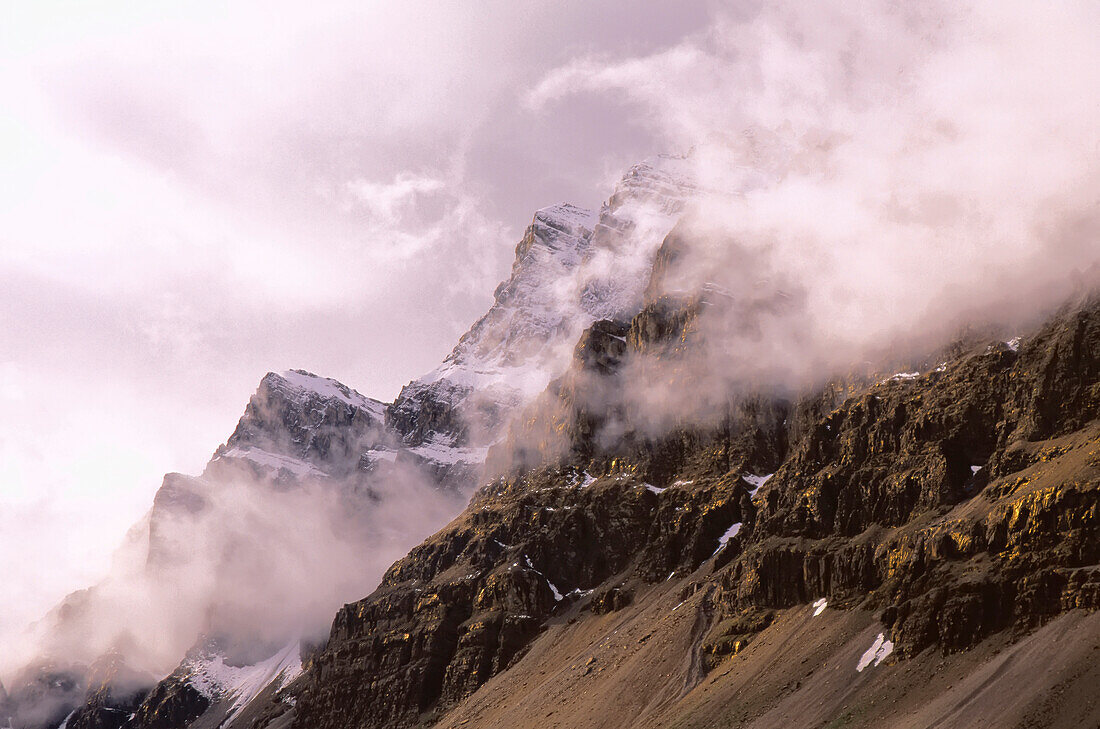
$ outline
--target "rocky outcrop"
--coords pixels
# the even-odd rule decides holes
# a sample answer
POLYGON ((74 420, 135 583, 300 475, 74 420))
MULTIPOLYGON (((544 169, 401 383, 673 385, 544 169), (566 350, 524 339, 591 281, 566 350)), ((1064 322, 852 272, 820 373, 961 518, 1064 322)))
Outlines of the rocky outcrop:
POLYGON ((187 726, 206 712, 211 704, 210 700, 192 685, 187 675, 174 673, 154 686, 134 714, 128 725, 152 729, 170 729, 187 726))
POLYGON ((491 442, 505 421, 507 413, 545 385, 544 371, 553 367, 552 350, 562 340, 575 335, 577 313, 568 303, 568 289, 562 286, 583 262, 597 217, 593 212, 570 205, 560 205, 538 211, 516 248, 511 275, 494 291, 494 302, 487 313, 473 325, 438 369, 404 387, 387 412, 388 422, 411 447, 434 441, 455 445, 481 445, 491 442))
POLYGON ((510 277, 496 289, 492 308, 469 330, 439 368, 405 387, 387 411, 387 420, 407 445, 486 446, 499 439, 512 414, 532 401, 568 364, 569 351, 581 333, 598 319, 631 317, 640 307, 655 252, 694 192, 687 160, 663 156, 633 166, 620 181, 607 204, 597 214, 565 203, 538 211, 519 244, 510 277))
POLYGON ((392 567, 377 592, 339 612, 328 644, 306 675, 295 726, 426 726, 518 659, 557 615, 600 615, 625 608, 644 585, 682 578, 685 598, 700 593, 693 663, 703 675, 755 641, 785 610, 822 598, 831 606, 876 609, 901 658, 934 646, 947 652, 964 649, 1001 630, 1029 630, 1070 609, 1097 609, 1100 509, 1100 425, 1096 421, 1100 343, 1100 303, 1091 298, 1067 308, 1027 340, 959 347, 955 357, 925 372, 847 381, 790 399, 759 396, 731 398, 717 423, 652 435, 627 429, 606 436, 613 414, 590 406, 614 401, 626 360, 646 350, 674 360, 679 354, 661 343, 690 342, 691 300, 661 319, 681 325, 649 326, 650 309, 626 323, 600 322, 580 338, 570 371, 550 387, 516 426, 506 448, 525 445, 528 465, 484 487, 461 517, 392 567), (1054 415, 1051 402, 1068 403, 1054 415), (553 434, 555 449, 541 447, 553 434))
POLYGON ((216 452, 206 472, 213 476, 228 464, 245 464, 258 474, 268 474, 288 480, 324 477, 344 477, 358 469, 362 454, 376 448, 391 446, 394 440, 386 430, 384 422, 385 404, 365 397, 335 380, 314 375, 303 370, 290 370, 279 374, 269 373, 263 378, 232 435, 216 452))
POLYGON ((156 682, 152 676, 131 670, 119 653, 113 651, 91 664, 87 674, 88 688, 82 704, 67 718, 66 729, 119 729, 127 724, 145 697, 156 682))
POLYGON ((87 688, 82 680, 83 672, 79 667, 68 666, 47 662, 40 662, 24 669, 13 678, 3 704, 4 718, 10 726, 58 726, 72 711, 72 707, 78 705, 87 688))

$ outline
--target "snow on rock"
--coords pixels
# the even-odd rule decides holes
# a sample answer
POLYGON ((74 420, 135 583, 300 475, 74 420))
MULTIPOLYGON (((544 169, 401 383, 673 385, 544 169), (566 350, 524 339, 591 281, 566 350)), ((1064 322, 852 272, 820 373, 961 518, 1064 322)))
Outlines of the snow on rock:
POLYGON ((589 254, 577 277, 581 288, 582 311, 592 320, 629 317, 640 308, 645 288, 649 282, 652 262, 658 249, 679 218, 686 204, 697 193, 692 160, 688 157, 661 155, 632 166, 617 185, 607 205, 601 210, 600 219, 593 232, 589 254))
POLYGON ((870 665, 878 666, 885 658, 891 654, 894 647, 893 643, 885 638, 884 633, 879 633, 876 639, 872 645, 861 657, 857 665, 856 670, 861 672, 870 665))
POLYGON ((188 682, 201 694, 212 702, 231 701, 223 727, 231 722, 237 713, 257 697, 266 687, 274 685, 276 691, 280 690, 300 675, 303 670, 300 655, 300 642, 296 639, 266 660, 252 665, 238 667, 226 664, 224 656, 214 653, 204 652, 187 660, 184 665, 189 674, 188 682))
MULTIPOLYGON (((559 602, 564 599, 564 595, 559 590, 549 579, 545 574, 535 568, 530 558, 525 553, 524 559, 527 566, 531 571, 543 577, 551 591, 555 601, 559 602)), ((573 592, 579 592, 579 587, 578 589, 573 592)))
POLYGON ((751 474, 742 475, 742 480, 744 481, 753 487, 749 492, 749 496, 754 496, 757 491, 771 479, 774 474, 769 474, 761 476, 751 474))
POLYGON ((377 419, 383 419, 385 404, 364 396, 335 379, 319 376, 301 369, 290 369, 276 374, 277 380, 273 380, 273 387, 282 387, 286 392, 299 396, 314 396, 325 399, 337 400, 345 404, 364 409, 377 419))
POLYGON ((357 470, 362 453, 373 448, 386 447, 394 439, 386 433, 384 405, 363 396, 333 379, 317 376, 303 370, 290 370, 280 374, 269 373, 263 377, 235 429, 225 444, 217 449, 205 474, 217 480, 222 467, 228 462, 247 461, 262 475, 266 472, 280 476, 315 477, 319 476, 342 477, 357 470))
POLYGON ((397 459, 398 451, 385 448, 376 448, 366 451, 363 455, 371 460, 381 460, 393 462, 397 459))
POLYGON ((488 446, 475 448, 454 447, 441 442, 430 442, 414 447, 408 448, 407 451, 423 459, 442 464, 452 464, 461 463, 473 464, 484 463, 488 450, 488 446))
POLYGON ((646 483, 645 488, 651 492, 658 495, 662 493, 668 489, 666 488, 662 488, 646 483))
POLYGON ((1013 352, 1018 352, 1019 350, 1022 339, 1021 337, 1017 336, 1005 342, 1004 343, 1009 350, 1013 352))
POLYGON ((742 522, 736 522, 719 538, 719 546, 711 556, 718 554, 723 548, 725 548, 730 539, 734 538, 740 531, 742 526, 742 522))
POLYGON ((405 387, 387 413, 406 445, 415 446, 440 435, 451 437, 455 445, 480 446, 497 439, 508 419, 545 389, 551 379, 567 368, 579 334, 596 320, 633 315, 640 307, 656 251, 673 226, 695 188, 691 181, 692 162, 684 158, 660 157, 633 166, 619 182, 607 203, 598 213, 563 203, 537 211, 518 247, 510 277, 498 286, 491 309, 470 328, 441 366, 405 387), (433 412, 431 428, 424 428, 420 412, 433 412))
POLYGON ((818 616, 823 613, 827 606, 827 601, 825 598, 821 598, 813 603, 812 607, 814 608, 813 617, 818 616))
POLYGON ((288 471, 299 477, 324 477, 326 473, 313 465, 294 458, 269 452, 258 448, 245 446, 229 448, 215 457, 214 461, 225 459, 238 459, 247 461, 263 470, 282 471, 288 471))
POLYGON ((573 273, 583 260, 597 217, 596 213, 564 203, 537 211, 518 248, 510 277, 497 288, 493 305, 471 328, 439 367, 403 388, 390 411, 392 420, 406 442, 414 446, 434 435, 453 436, 481 446, 495 438, 505 416, 540 393, 567 360, 570 346, 584 324, 575 320, 575 306, 567 305, 573 273), (435 412, 455 412, 458 416, 437 422, 433 434, 420 427, 417 414, 426 409, 435 412))

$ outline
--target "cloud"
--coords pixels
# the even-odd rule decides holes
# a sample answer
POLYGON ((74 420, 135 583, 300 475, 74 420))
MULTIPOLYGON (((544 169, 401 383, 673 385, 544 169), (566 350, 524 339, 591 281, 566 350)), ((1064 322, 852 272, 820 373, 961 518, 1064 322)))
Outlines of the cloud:
POLYGON ((153 509, 135 524, 113 557, 111 570, 90 589, 68 596, 63 609, 54 610, 20 640, 8 640, 0 667, 6 678, 29 657, 54 659, 63 664, 86 665, 110 650, 119 650, 131 668, 160 677, 169 673, 200 637, 218 638, 234 660, 249 662, 265 658, 272 645, 282 645, 296 635, 308 641, 323 641, 337 608, 372 591, 389 565, 430 532, 444 524, 462 504, 459 494, 442 492, 414 468, 394 466, 373 478, 306 480, 291 484, 273 482, 242 466, 215 462, 200 479, 169 475, 153 509))
POLYGON ((888 2, 757 5, 751 12, 719 17, 710 29, 659 52, 638 57, 579 59, 548 74, 527 97, 536 108, 580 94, 621 94, 669 144, 692 149, 696 177, 704 191, 682 233, 697 249, 693 264, 683 264, 681 287, 715 280, 743 301, 779 287, 799 295, 802 304, 773 324, 769 346, 783 350, 745 359, 745 368, 801 371, 803 378, 843 363, 868 347, 901 336, 946 336, 967 317, 984 316, 1009 324, 1035 314, 1067 294, 1067 283, 1098 262, 1096 201, 1100 196, 1098 48, 1090 30, 1100 18, 1093 3, 1065 3, 1051 8, 1022 3, 925 4, 914 7, 888 2), (751 171, 762 176, 746 188, 751 171))
POLYGON ((612 123, 621 117, 617 104, 585 104, 532 114, 518 100, 526 86, 556 64, 592 50, 655 49, 705 21, 704 0, 629 15, 610 2, 339 2, 308 6, 289 2, 167 3, 45 0, 11 7, 0 30, 0 88, 7 102, 0 132, 0 351, 4 352, 0 392, 21 395, 0 425, 0 565, 8 608, 0 616, 0 644, 67 592, 103 577, 124 531, 146 511, 165 470, 196 474, 235 422, 263 372, 298 367, 334 376, 373 396, 390 399, 403 384, 434 367, 491 302, 494 287, 507 273, 515 244, 535 209, 564 200, 596 207, 607 193, 606 178, 654 150, 648 134, 612 123))

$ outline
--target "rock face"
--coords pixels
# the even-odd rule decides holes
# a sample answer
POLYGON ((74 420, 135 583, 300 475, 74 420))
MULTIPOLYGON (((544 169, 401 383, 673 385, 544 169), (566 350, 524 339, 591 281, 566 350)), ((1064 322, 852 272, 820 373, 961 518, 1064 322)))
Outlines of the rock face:
MULTIPOLYGON (((705 322, 718 312, 754 337, 759 320, 790 305, 786 293, 731 293, 705 281, 685 287, 676 267, 690 252, 690 231, 673 227, 694 191, 682 159, 668 158, 632 167, 598 215, 565 204, 539 211, 516 249, 516 262, 490 307, 437 370, 411 383, 389 406, 304 370, 265 375, 234 432, 199 477, 169 474, 133 538, 131 574, 180 596, 197 580, 210 580, 214 597, 190 611, 189 636, 156 682, 126 661, 145 636, 128 624, 72 661, 55 661, 117 605, 117 582, 74 594, 45 621, 54 649, 0 695, 0 713, 15 717, 13 727, 72 727, 313 729, 506 726, 789 726, 805 713, 819 726, 880 726, 873 693, 899 660, 924 672, 998 641, 1009 657, 983 675, 951 663, 967 695, 944 694, 941 726, 970 726, 951 716, 981 716, 973 699, 1015 671, 1010 664, 1076 625, 1100 646, 1100 623, 1082 614, 1100 605, 1100 298, 1080 297, 1024 338, 960 341, 915 371, 851 374, 799 391, 710 377, 705 322), (338 609, 326 639, 302 643, 288 624, 271 627, 283 603, 315 600, 312 572, 367 572, 365 562, 390 548, 397 557, 372 593, 338 609), (376 540, 389 529, 387 503, 426 492, 448 495, 451 522, 408 551, 429 526, 407 542, 376 540), (287 541, 319 524, 350 546, 351 567, 306 564, 290 587, 270 594, 263 585, 314 544, 287 541), (279 535, 245 528, 281 508, 298 517, 279 535), (853 709, 845 697, 858 695, 870 702, 853 709), (829 678, 813 674, 826 655, 829 678)), ((1100 722, 1100 708, 1082 699, 1070 713, 1029 704, 1002 725, 1089 726, 1100 722)), ((1082 652, 1059 670, 1058 691, 1082 697, 1096 678, 1082 652)))
POLYGON ((767 631, 783 612, 820 598, 827 605, 876 610, 895 657, 915 656, 931 646, 947 652, 966 649, 1005 629, 1031 630, 1068 610, 1100 608, 1100 423, 1100 300, 1093 298, 1070 306, 1025 341, 978 343, 929 371, 835 384, 785 401, 759 396, 732 400, 715 427, 676 429, 657 438, 620 428, 607 438, 608 414, 591 408, 627 384, 617 374, 631 354, 648 351, 675 358, 680 343, 690 342, 695 299, 646 308, 629 322, 599 321, 581 337, 569 372, 551 385, 514 429, 525 436, 511 441, 536 445, 538 468, 522 468, 482 488, 463 515, 389 569, 378 592, 338 613, 328 644, 307 670, 295 727, 406 727, 442 722, 493 677, 516 664, 560 614, 582 621, 627 608, 638 593, 679 576, 696 613, 690 688, 767 631), (539 451, 532 432, 562 434, 568 447, 539 451))
POLYGON ((326 475, 343 476, 355 471, 363 454, 373 449, 393 445, 384 425, 385 404, 365 397, 334 380, 316 376, 302 370, 291 370, 280 374, 269 373, 263 378, 232 435, 215 453, 211 466, 228 459, 248 461, 260 471, 287 471, 292 476, 326 475))
POLYGON ((82 705, 66 719, 65 729, 116 729, 125 725, 145 697, 154 681, 152 676, 136 672, 128 668, 122 656, 117 653, 111 653, 100 658, 90 666, 87 676, 88 688, 82 705))
POLYGON ((518 245, 510 278, 497 288, 491 309, 469 330, 439 368, 406 386, 388 411, 389 421, 408 445, 417 446, 434 441, 481 444, 488 442, 504 422, 506 410, 519 404, 530 390, 538 391, 546 384, 540 380, 553 346, 573 334, 576 325, 569 310, 558 299, 569 294, 560 287, 582 263, 597 218, 594 213, 567 204, 539 210, 518 245))
MULTIPOLYGON (((240 577, 276 569, 269 556, 289 547, 284 535, 233 525, 244 500, 271 510, 315 494, 325 506, 307 507, 306 521, 320 521, 364 551, 375 551, 369 530, 380 526, 371 517, 404 491, 426 485, 452 495, 452 515, 477 482, 488 446, 499 438, 508 418, 543 390, 548 380, 566 365, 573 340, 603 312, 636 309, 652 254, 691 192, 679 159, 665 158, 632 167, 599 215, 567 204, 539 210, 519 244, 511 276, 496 289, 494 304, 461 340, 439 369, 408 385, 394 403, 388 405, 363 396, 339 382, 301 370, 266 374, 232 435, 216 452, 201 475, 167 474, 146 519, 134 529, 126 555, 127 574, 113 575, 107 583, 72 596, 42 624, 43 644, 51 653, 76 659, 63 673, 74 689, 57 705, 78 708, 75 720, 92 723, 105 716, 104 691, 75 700, 93 680, 89 667, 103 651, 118 648, 133 662, 159 666, 164 656, 141 656, 146 624, 121 624, 89 641, 121 606, 120 593, 145 591, 186 596, 164 611, 175 623, 153 632, 214 635, 233 651, 244 645, 266 645, 271 639, 250 617, 265 599, 257 595, 252 609, 235 597, 240 577), (207 603, 190 605, 200 599, 197 584, 209 587, 214 597, 207 603)), ((187 659, 141 702, 110 699, 120 707, 136 709, 128 726, 202 724, 221 711, 218 698, 195 692, 187 659)), ((264 663, 263 649, 237 668, 264 663)), ((432 527, 429 520, 419 527, 418 538, 432 527)), ((295 599, 317 602, 315 596, 304 594, 295 599)), ((271 516, 257 509, 253 521, 271 516)), ((22 727, 40 725, 20 718, 22 727)))
POLYGON ((655 252, 694 192, 686 160, 663 156, 632 167, 622 179, 610 199, 598 214, 565 203, 538 211, 519 244, 510 278, 497 288, 493 305, 462 339, 440 368, 405 387, 387 413, 387 421, 410 447, 430 443, 484 447, 497 440, 507 420, 506 415, 533 400, 568 364, 570 351, 578 336, 595 321, 610 316, 631 316, 639 308, 655 252))

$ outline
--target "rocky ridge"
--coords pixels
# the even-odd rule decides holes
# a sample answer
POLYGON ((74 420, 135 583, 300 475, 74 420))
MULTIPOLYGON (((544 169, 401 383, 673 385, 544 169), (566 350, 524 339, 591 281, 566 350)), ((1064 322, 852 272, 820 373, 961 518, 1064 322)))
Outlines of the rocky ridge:
POLYGON ((839 382, 790 400, 742 396, 731 402, 717 427, 686 427, 655 439, 624 433, 610 443, 600 435, 604 423, 585 403, 605 403, 628 351, 655 347, 672 358, 691 335, 695 299, 667 309, 674 326, 649 328, 643 320, 597 323, 580 339, 569 374, 554 383, 517 428, 565 433, 570 447, 545 453, 544 464, 497 480, 480 490, 464 514, 392 567, 374 594, 339 611, 326 647, 309 666, 293 726, 432 726, 477 698, 479 687, 524 659, 549 626, 626 609, 671 580, 696 617, 690 645, 682 646, 691 668, 685 692, 740 654, 787 612, 814 601, 836 610, 875 611, 883 630, 867 666, 920 655, 930 649, 962 652, 1003 631, 1028 632, 1069 611, 1100 608, 1097 532, 1100 497, 1100 299, 1088 298, 1064 309, 1030 338, 957 347, 961 353, 926 371, 839 382))
MULTIPOLYGON (((641 269, 663 232, 650 220, 641 236, 634 218, 659 207, 659 219, 670 227, 691 185, 663 168, 677 163, 671 158, 633 167, 600 216, 568 204, 540 210, 517 247, 512 276, 498 287, 492 309, 465 335, 441 367, 407 386, 392 405, 367 398, 338 382, 299 369, 265 375, 234 432, 216 452, 200 477, 168 473, 146 518, 131 534, 130 559, 136 579, 177 590, 196 574, 213 574, 216 583, 225 565, 205 565, 191 538, 233 518, 224 495, 230 484, 249 484, 257 499, 277 499, 286 493, 332 493, 340 502, 346 529, 356 531, 355 514, 370 514, 391 485, 414 478, 463 499, 475 482, 489 444, 498 438, 507 413, 526 404, 555 370, 554 353, 594 319, 593 307, 625 308, 640 285, 593 293, 585 268, 604 246, 630 244, 635 250, 615 252, 641 269)), ((69 726, 201 726, 221 716, 216 725, 240 724, 252 715, 247 706, 226 711, 227 689, 200 690, 196 654, 242 671, 267 661, 246 646, 266 644, 232 626, 243 623, 232 605, 209 605, 194 612, 221 617, 221 629, 207 620, 206 632, 171 676, 155 684, 146 674, 139 690, 120 695, 77 659, 61 668, 45 655, 72 656, 75 645, 92 661, 99 648, 83 640, 114 606, 115 588, 132 578, 122 576, 113 584, 74 593, 40 625, 45 657, 16 679, 17 689, 4 697, 4 712, 25 726, 55 726, 64 718, 69 726), (46 697, 56 708, 47 716, 31 716, 46 697)), ((245 559, 231 538, 222 549, 237 550, 230 563, 248 570, 248 563, 263 563, 264 544, 247 544, 245 559)), ((141 646, 143 627, 121 625, 109 645, 141 646)), ((276 692, 260 691, 247 704, 276 692)))
MULTIPOLYGON (((688 242, 668 233, 691 187, 657 165, 633 169, 597 219, 564 206, 540 212, 518 247, 512 278, 497 290, 495 307, 471 330, 440 369, 411 385, 388 407, 303 371, 267 376, 233 436, 199 479, 172 476, 158 495, 162 512, 189 517, 209 509, 203 489, 244 469, 278 493, 317 481, 343 484, 370 503, 377 478, 406 463, 444 487, 471 477, 458 463, 487 456, 494 478, 477 490, 465 512, 392 565, 373 594, 340 608, 322 645, 262 648, 263 655, 230 657, 241 647, 204 641, 147 694, 98 693, 46 664, 15 692, 85 697, 67 725, 148 727, 549 726, 783 726, 812 713, 815 726, 879 726, 892 715, 873 705, 904 671, 926 670, 940 655, 972 690, 943 711, 940 726, 982 726, 957 717, 1014 668, 1002 662, 983 683, 964 667, 991 644, 1010 659, 1066 624, 1100 647, 1100 627, 1088 615, 1100 605, 1100 556, 1097 552, 1100 468, 1100 298, 1080 296, 1034 332, 1008 340, 970 338, 898 372, 854 373, 802 392, 708 392, 706 417, 672 419, 657 429, 632 421, 629 392, 654 371, 689 403, 705 385, 691 359, 702 344, 701 318, 718 309, 744 316, 783 302, 739 297, 713 286, 671 293, 662 280, 688 242), (547 278, 568 283, 566 296, 547 296, 547 278), (502 435, 503 410, 522 411, 502 435), (798 677, 777 684, 769 673, 798 677)), ((1022 692, 1028 703, 1009 715, 1022 726, 1079 726, 1100 720, 1100 707, 1083 699, 1070 710, 1044 710, 1044 695, 1022 692)), ((1056 690, 1078 696, 1092 679, 1078 651, 1056 690)), ((159 552, 172 556, 179 546, 158 536, 159 552)))

